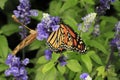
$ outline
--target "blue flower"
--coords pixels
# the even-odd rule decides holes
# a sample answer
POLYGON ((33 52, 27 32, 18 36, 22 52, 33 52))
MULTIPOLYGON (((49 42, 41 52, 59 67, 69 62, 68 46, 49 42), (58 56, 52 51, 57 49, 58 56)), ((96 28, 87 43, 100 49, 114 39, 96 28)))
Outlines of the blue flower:
POLYGON ((116 0, 100 0, 100 4, 97 8, 96 6, 96 10, 99 15, 104 14, 106 13, 104 12, 108 9, 110 9, 110 5, 112 1, 113 2, 116 0))
POLYGON ((13 12, 16 17, 17 17, 20 22, 26 25, 30 23, 30 16, 37 16, 38 14, 37 10, 31 10, 30 7, 31 7, 30 2, 29 0, 19 0, 20 4, 17 6, 17 10, 14 10, 13 12))
POLYGON ((80 79, 85 80, 92 80, 92 78, 86 73, 84 73, 80 75, 80 79))
POLYGON ((22 62, 22 64, 27 65, 29 63, 29 59, 27 58, 25 58, 22 62))
POLYGON ((52 56, 52 51, 50 50, 45 50, 45 58, 48 60, 50 60, 52 56))
MULTIPOLYGON (((15 16, 16 16, 19 21, 20 22, 25 25, 29 24, 31 21, 30 15, 31 16, 37 16, 38 15, 38 11, 36 10, 31 10, 30 7, 31 7, 30 2, 29 0, 19 0, 20 4, 17 6, 17 10, 14 10, 13 12, 15 16)), ((24 39, 25 38, 27 33, 26 29, 22 26, 19 26, 20 30, 20 33, 19 34, 21 35, 21 39, 24 39)))
POLYGON ((120 21, 115 25, 116 27, 116 31, 114 39, 111 41, 111 44, 112 46, 116 46, 119 52, 120 52, 120 21))
POLYGON ((66 59, 68 59, 64 56, 60 56, 58 59, 58 61, 59 61, 61 66, 65 66, 67 64, 66 59))
POLYGON ((21 62, 19 57, 17 57, 11 54, 9 54, 6 60, 6 64, 9 65, 9 70, 8 68, 5 72, 5 75, 8 76, 13 75, 14 76, 16 80, 27 80, 28 79, 27 75, 27 71, 25 69, 25 64, 26 66, 29 62, 29 59, 27 58, 25 59, 21 62))
POLYGON ((37 25, 37 34, 38 32, 37 39, 40 40, 47 39, 49 35, 49 33, 48 33, 46 28, 45 28, 44 24, 40 23, 37 25))
POLYGON ((48 14, 44 13, 43 16, 43 17, 40 23, 38 23, 37 27, 37 31, 38 35, 37 33, 37 39, 40 40, 47 39, 51 32, 58 30, 58 29, 60 25, 59 26, 60 20, 60 18, 58 17, 53 17, 48 14))

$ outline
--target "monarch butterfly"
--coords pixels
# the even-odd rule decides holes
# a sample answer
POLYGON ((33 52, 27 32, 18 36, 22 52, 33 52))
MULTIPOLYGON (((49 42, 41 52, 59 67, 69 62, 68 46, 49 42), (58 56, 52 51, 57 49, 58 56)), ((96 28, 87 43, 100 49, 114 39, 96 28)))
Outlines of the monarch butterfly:
POLYGON ((82 53, 84 53, 86 50, 85 44, 81 38, 68 26, 64 24, 60 24, 60 26, 58 30, 51 33, 47 40, 47 43, 51 50, 57 52, 61 52, 67 49, 68 49, 82 53))

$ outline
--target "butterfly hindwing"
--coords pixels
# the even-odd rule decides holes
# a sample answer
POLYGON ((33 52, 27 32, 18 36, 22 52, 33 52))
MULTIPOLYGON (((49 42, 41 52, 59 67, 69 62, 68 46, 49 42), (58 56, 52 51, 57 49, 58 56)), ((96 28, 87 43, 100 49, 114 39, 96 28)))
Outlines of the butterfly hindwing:
POLYGON ((67 44, 66 44, 68 49, 76 51, 83 53, 86 51, 85 43, 83 41, 80 36, 75 33, 72 29, 65 25, 67 29, 67 33, 65 34, 67 34, 66 39, 67 37, 67 44))

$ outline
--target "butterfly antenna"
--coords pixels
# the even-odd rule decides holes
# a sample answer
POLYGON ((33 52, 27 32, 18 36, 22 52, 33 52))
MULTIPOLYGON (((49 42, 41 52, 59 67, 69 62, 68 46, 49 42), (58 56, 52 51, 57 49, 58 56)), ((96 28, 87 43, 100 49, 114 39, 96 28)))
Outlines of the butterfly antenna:
POLYGON ((31 29, 19 21, 15 15, 12 15, 13 20, 18 23, 25 27, 26 29, 30 30, 30 33, 34 31, 34 30, 31 29))

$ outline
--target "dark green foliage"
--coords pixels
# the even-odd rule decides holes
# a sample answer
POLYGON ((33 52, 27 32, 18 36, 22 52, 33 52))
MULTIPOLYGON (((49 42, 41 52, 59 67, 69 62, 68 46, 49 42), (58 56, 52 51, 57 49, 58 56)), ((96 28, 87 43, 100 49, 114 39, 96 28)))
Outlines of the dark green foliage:
MULTIPOLYGON (((64 54, 67 58, 67 64, 64 66, 60 66, 58 59, 61 55, 58 53, 53 53, 52 55, 52 59, 48 61, 48 60, 45 59, 44 54, 44 50, 49 48, 46 44, 46 41, 40 41, 36 40, 18 53, 17 55, 23 58, 20 56, 24 56, 20 53, 23 53, 25 58, 26 57, 30 58, 30 63, 27 67, 28 74, 29 78, 28 80, 80 80, 79 75, 85 72, 90 74, 89 75, 94 79, 92 80, 120 80, 120 56, 119 56, 117 48, 115 48, 115 51, 110 60, 109 61, 110 52, 111 54, 110 41, 113 37, 114 39, 115 31, 115 25, 119 20, 120 22, 120 0, 114 0, 116 1, 111 4, 111 7, 115 10, 107 10, 112 12, 113 13, 106 12, 106 14, 101 16, 99 16, 100 34, 100 35, 96 37, 92 35, 93 30, 96 23, 96 21, 94 21, 88 32, 83 32, 81 33, 78 29, 77 24, 82 22, 81 18, 90 13, 95 12, 95 8, 97 4, 98 6, 99 0, 51 0, 49 3, 48 8, 43 11, 39 9, 39 15, 36 17, 32 17, 32 21, 31 22, 28 26, 30 28, 36 28, 37 22, 41 22, 40 21, 42 17, 42 13, 46 12, 53 16, 59 16, 65 24, 68 24, 76 33, 80 34, 80 35, 86 44, 87 48, 87 50, 86 54, 80 54, 76 52, 72 51, 66 51, 60 54, 64 54)), ((5 65, 5 61, 8 54, 8 53, 12 51, 10 50, 15 48, 15 46, 9 46, 11 40, 14 40, 15 44, 19 44, 19 40, 16 40, 16 37, 12 36, 17 34, 20 40, 20 37, 18 33, 19 31, 19 27, 18 29, 19 24, 15 23, 10 16, 14 13, 13 12, 9 10, 7 12, 6 8, 12 9, 16 9, 16 1, 18 0, 13 0, 14 4, 11 3, 10 0, 0 0, 0 14, 4 14, 7 18, 7 20, 1 18, 1 15, 0 17, 0 68, 0 80, 12 80, 10 76, 10 78, 5 77, 4 72, 8 67, 5 65), (1 23, 2 21, 3 20, 7 23, 1 23), (11 4, 14 6, 8 6, 11 5, 11 4)), ((32 7, 36 8, 36 6, 39 7, 39 5, 33 6, 32 7)), ((36 5, 34 4, 36 3, 31 3, 31 5, 36 5)), ((31 0, 31 2, 34 2, 34 0, 31 0)), ((41 7, 44 8, 44 6, 41 7)), ((48 2, 44 3, 45 4, 48 2)))

